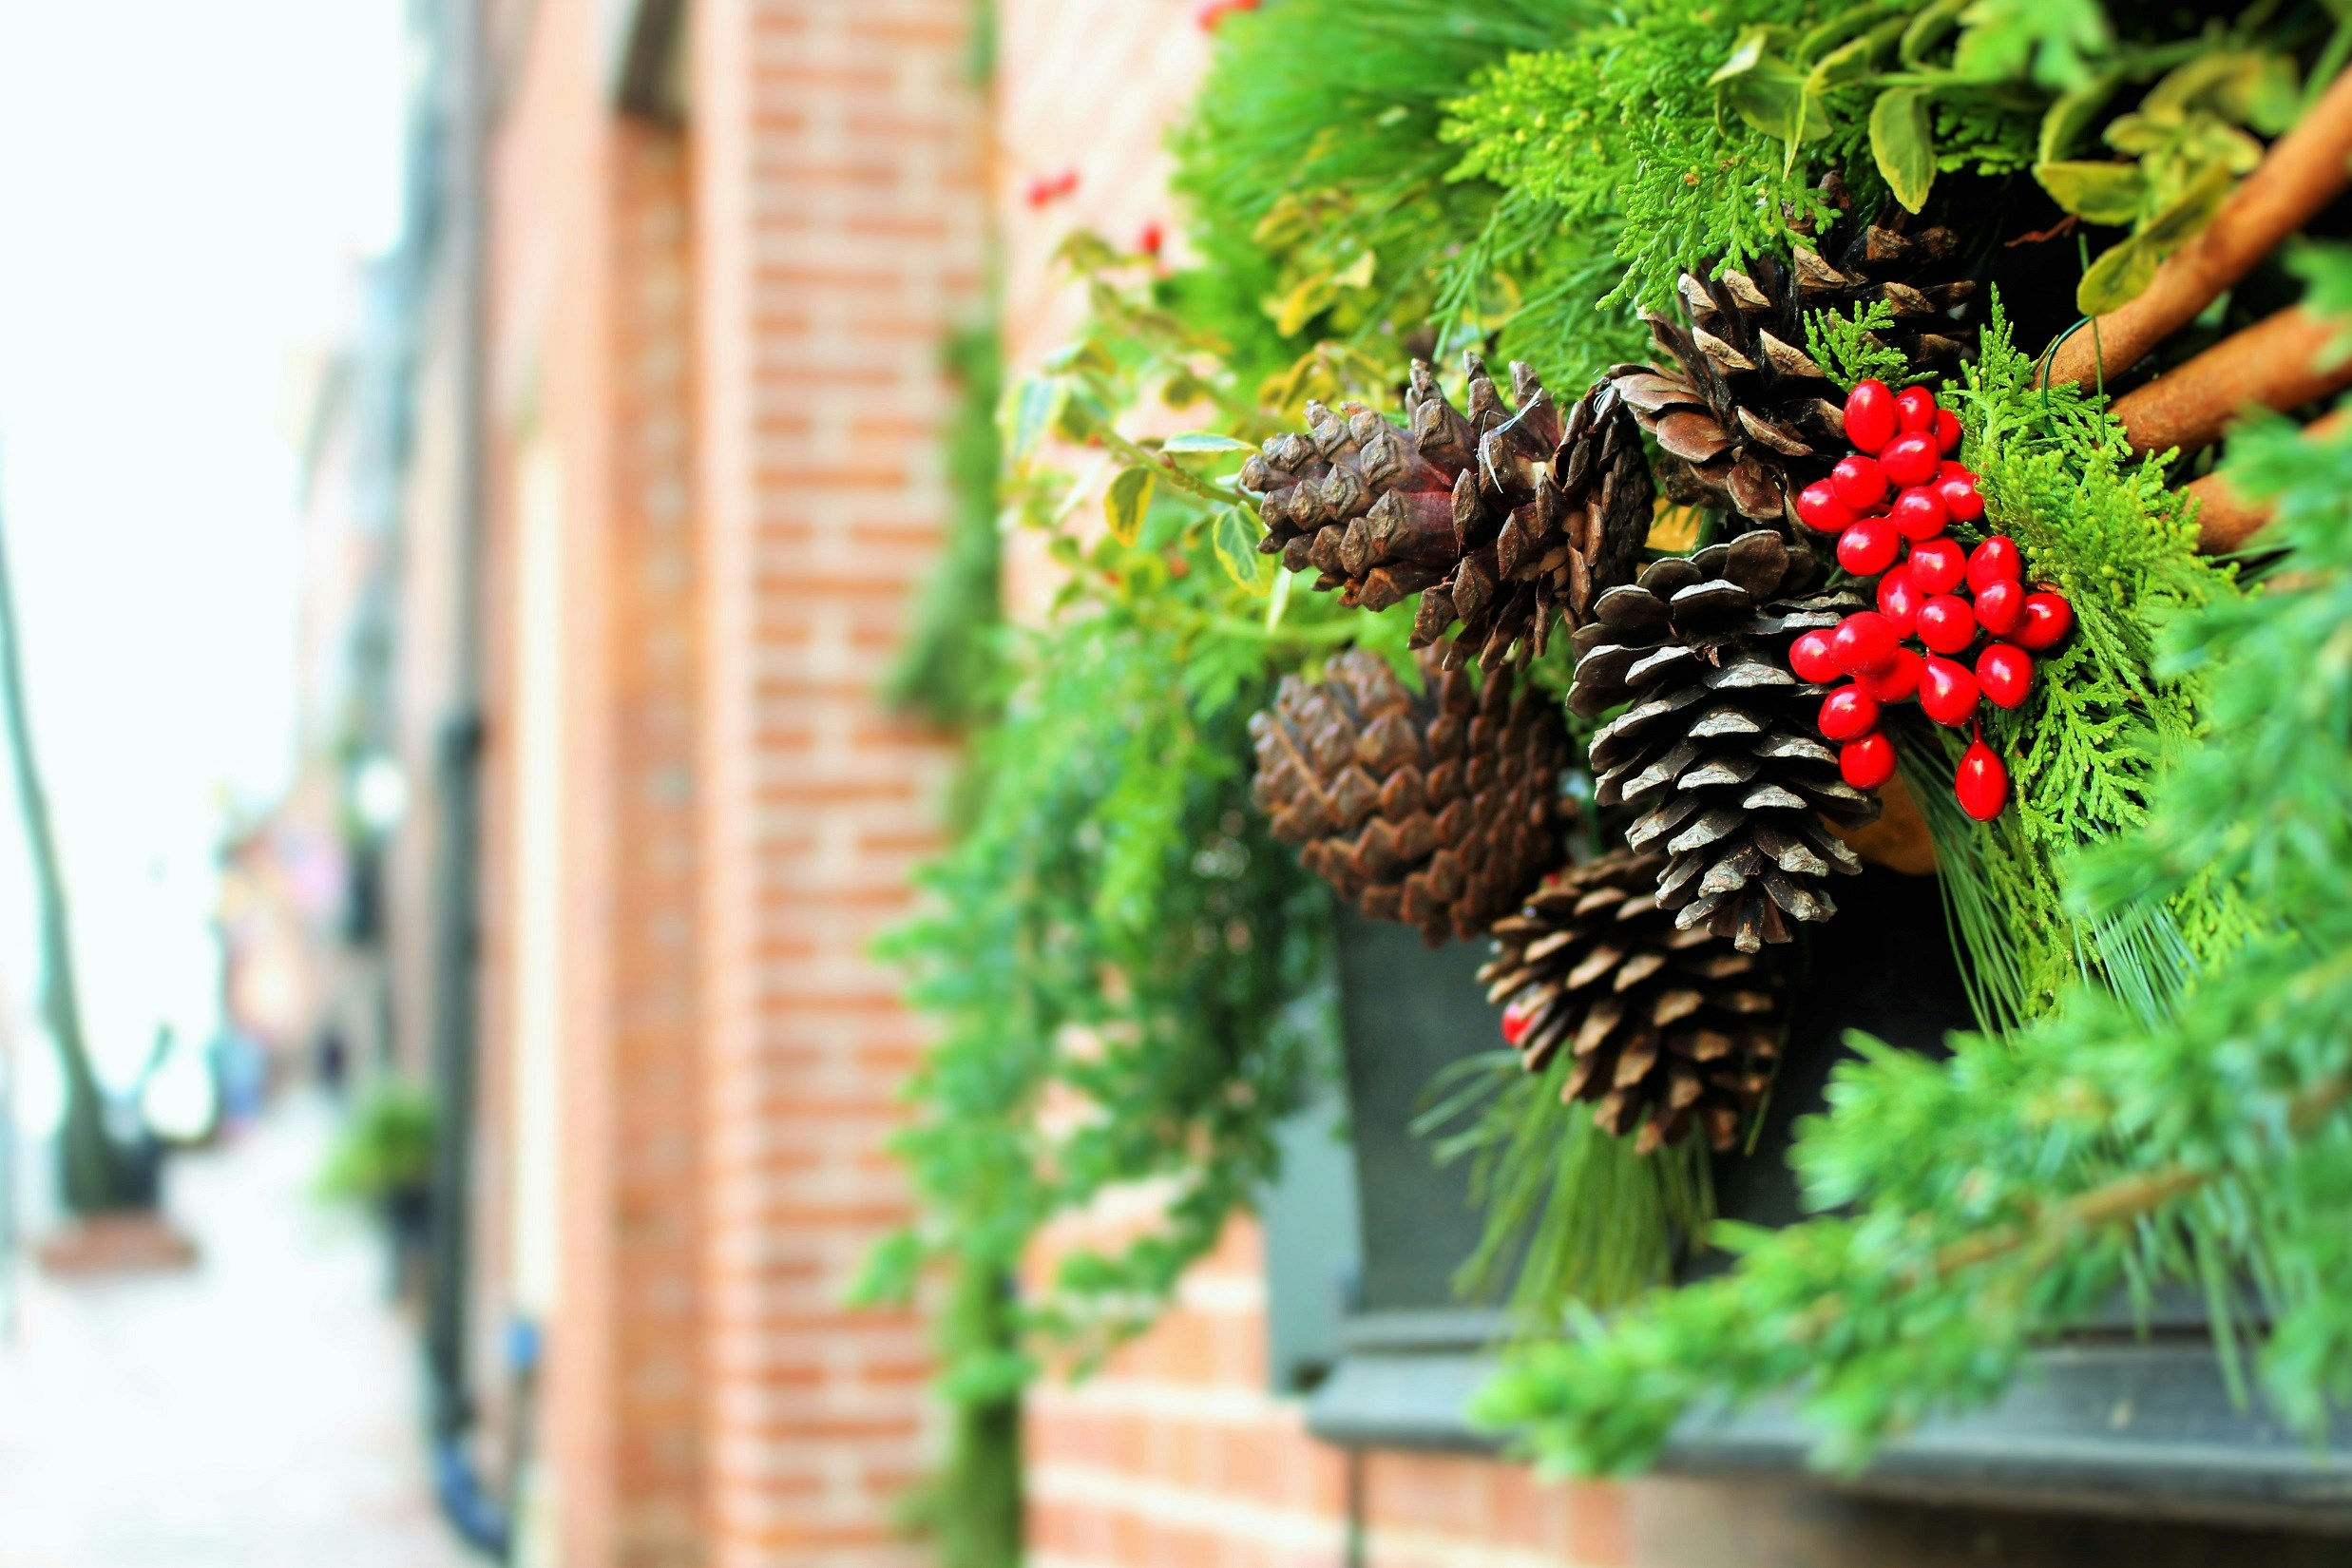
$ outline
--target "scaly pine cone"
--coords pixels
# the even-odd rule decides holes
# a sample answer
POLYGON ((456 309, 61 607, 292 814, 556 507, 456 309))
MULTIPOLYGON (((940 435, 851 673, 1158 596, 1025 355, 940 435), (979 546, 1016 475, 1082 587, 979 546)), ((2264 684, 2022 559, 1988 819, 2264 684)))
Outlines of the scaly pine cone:
POLYGON ((1425 362, 1415 361, 1408 393, 1409 433, 1363 407, 1309 405, 1310 432, 1270 440, 1243 468, 1242 486, 1259 495, 1268 531, 1259 547, 1294 571, 1315 570, 1317 590, 1338 590, 1344 602, 1378 611, 1422 592, 1411 645, 1433 646, 1458 620, 1463 624, 1448 654, 1457 664, 1474 657, 1489 668, 1541 653, 1556 617, 1581 626, 1598 591, 1630 580, 1649 529, 1654 490, 1635 422, 1611 381, 1598 382, 1563 415, 1529 368, 1512 366, 1518 411, 1505 404, 1476 355, 1464 355, 1470 392, 1467 414, 1449 405, 1425 362))
POLYGON ((1797 244, 1788 262, 1758 257, 1746 272, 1728 269, 1711 282, 1686 273, 1678 285, 1691 316, 1690 327, 1646 313, 1657 354, 1657 367, 1619 366, 1612 373, 1628 404, 1669 459, 1661 469, 1666 489, 1677 500, 1727 507, 1749 519, 1795 530, 1794 498, 1805 485, 1826 476, 1845 447, 1838 391, 1804 348, 1807 315, 1885 300, 1895 316, 1893 328, 1876 335, 1918 372, 1949 371, 1974 345, 1976 281, 1961 275, 1958 236, 1940 225, 1906 234, 1907 213, 1893 204, 1866 226, 1845 216, 1822 236, 1818 249, 1797 244))
POLYGON ((1358 648, 1334 659, 1320 684, 1291 675, 1283 680, 1275 705, 1252 718, 1258 770, 1253 794, 1278 839, 1301 846, 1301 861, 1370 916, 1418 926, 1429 945, 1478 935, 1565 859, 1558 779, 1572 755, 1558 708, 1530 682, 1517 691, 1510 671, 1496 668, 1475 693, 1466 672, 1445 669, 1437 651, 1421 655, 1427 691, 1413 695, 1380 656, 1358 648))
POLYGON ((1595 1124, 1616 1138, 1638 1128, 1635 1151, 1643 1156, 1703 1129, 1713 1150, 1730 1149, 1770 1084, 1783 1006, 1782 966, 1767 955, 1746 953, 1705 929, 1681 927, 1654 895, 1665 856, 1620 850, 1547 881, 1519 911, 1493 926, 1497 956, 1479 971, 1490 1001, 1504 1007, 1503 1027, 1530 1073, 1544 1071, 1563 1048, 1575 1059, 1562 1091, 1563 1102, 1595 1102, 1595 1124))
POLYGON ((1786 645, 1804 630, 1833 625, 1862 602, 1848 592, 1805 595, 1817 570, 1812 557, 1766 529, 1682 557, 1653 562, 1636 584, 1613 589, 1596 603, 1597 621, 1578 634, 1579 659, 1568 703, 1588 717, 1630 700, 1635 705, 1595 736, 1590 754, 1597 803, 1640 809, 1626 840, 1637 852, 1662 847, 1670 857, 1656 886, 1660 905, 1675 910, 1678 929, 1707 928, 1748 952, 1790 939, 1786 920, 1825 921, 1836 911, 1825 885, 1831 872, 1858 873, 1861 862, 1820 820, 1853 828, 1876 819, 1878 799, 1845 784, 1813 720, 1824 688, 1803 682, 1788 669, 1786 645))

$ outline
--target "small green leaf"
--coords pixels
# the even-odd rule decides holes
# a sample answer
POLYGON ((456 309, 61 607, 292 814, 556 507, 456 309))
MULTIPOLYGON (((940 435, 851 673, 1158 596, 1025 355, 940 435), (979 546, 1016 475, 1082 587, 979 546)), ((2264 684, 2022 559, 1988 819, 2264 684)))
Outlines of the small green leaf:
POLYGON ((2210 222, 2234 187, 2236 175, 2226 162, 2217 162, 2208 166, 2173 203, 2147 223, 2139 237, 2153 246, 2159 258, 2187 241, 2210 222))
POLYGON ((1818 99, 1807 90, 1806 80, 1783 61, 1769 59, 1726 84, 1722 89, 1732 109, 1751 127, 1787 143, 1792 152, 1803 142, 1827 135, 1833 127, 1826 111, 1818 99))
POLYGON ((1868 124, 1874 162, 1894 195, 1908 212, 1921 212, 1936 176, 1936 156, 1926 93, 1919 88, 1896 87, 1883 92, 1874 104, 1868 124))
POLYGON ((1899 45, 1898 57, 1905 67, 1915 70, 1924 68, 1927 57, 1956 27, 1959 15, 1972 0, 1938 0, 1917 14, 1906 26, 1899 45))
POLYGON ((1788 29, 1770 25, 1755 25, 1746 29, 1737 36, 1731 56, 1708 80, 1708 86, 1720 86, 1755 68, 1774 44, 1793 36, 1788 29))
POLYGON ((1233 581, 1253 596, 1263 597, 1273 587, 1265 567, 1274 564, 1272 559, 1260 553, 1258 545, 1264 536, 1261 526, 1242 507, 1228 507, 1218 514, 1212 528, 1211 543, 1220 564, 1233 581))
POLYGON ((2062 161, 2088 129, 2117 87, 2118 76, 2105 73, 2088 86, 2061 95, 2045 113, 2039 131, 2036 159, 2041 164, 2062 161))
POLYGON ((1122 545, 1133 545, 1138 539, 1143 520, 1149 508, 1156 484, 1155 476, 1148 468, 1129 468, 1114 477, 1105 493, 1105 513, 1112 534, 1122 545))
POLYGON ((1377 253, 1367 249, 1360 255, 1356 260, 1334 276, 1331 280, 1335 288, 1362 289, 1369 287, 1374 279, 1377 262, 1377 253))
POLYGON ((1866 35, 1847 42, 1822 58, 1809 71, 1806 84, 1807 93, 1818 97, 1867 76, 1877 41, 1876 36, 1866 35))
POLYGON ((1270 589, 1265 622, 1266 629, 1271 632, 1278 628, 1288 605, 1296 575, 1284 569, 1278 572, 1270 589))
POLYGON ((1181 433, 1168 437, 1161 445, 1164 451, 1174 454, 1233 451, 1253 451, 1257 449, 1250 443, 1218 432, 1196 431, 1181 433))
POLYGON ((1016 395, 1007 458, 1017 471, 1034 457, 1048 431, 1058 423, 1068 396, 1068 384, 1058 377, 1035 377, 1024 382, 1016 395))
POLYGON ((2161 258, 2145 236, 2135 235, 2123 240, 2098 258, 2081 278, 2077 290, 2077 307, 2083 314, 2094 316, 2115 309, 2140 295, 2151 280, 2161 258))
POLYGON ((2136 220, 2148 197, 2148 181, 2139 163, 2063 160, 2036 165, 2035 177, 2061 208, 2087 221, 2099 224, 2125 224, 2136 220))

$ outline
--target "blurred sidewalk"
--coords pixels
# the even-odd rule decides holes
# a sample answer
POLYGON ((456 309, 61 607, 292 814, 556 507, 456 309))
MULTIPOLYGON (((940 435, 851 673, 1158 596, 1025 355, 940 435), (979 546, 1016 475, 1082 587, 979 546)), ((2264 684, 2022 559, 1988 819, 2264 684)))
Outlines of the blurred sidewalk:
POLYGON ((417 1341, 386 1302, 384 1248, 356 1214, 325 1207, 310 1195, 334 1123, 324 1103, 294 1096, 229 1148, 177 1159, 169 1174, 170 1213, 203 1250, 199 1267, 184 1274, 75 1286, 54 1284, 25 1264, 17 1339, 0 1346, 0 1568, 454 1568, 474 1562, 450 1538, 431 1504, 420 1434, 417 1341))

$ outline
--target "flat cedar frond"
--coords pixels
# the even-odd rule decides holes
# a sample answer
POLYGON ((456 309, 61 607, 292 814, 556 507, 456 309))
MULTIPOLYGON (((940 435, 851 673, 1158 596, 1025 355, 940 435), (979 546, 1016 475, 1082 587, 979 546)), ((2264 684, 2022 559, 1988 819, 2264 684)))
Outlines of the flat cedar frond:
MULTIPOLYGON (((1745 1255, 1727 1277, 1649 1299, 1567 1341, 1524 1348, 1480 1398, 1480 1412, 1556 1468, 1616 1473, 1647 1464, 1689 1412, 1792 1388, 1829 1467, 1857 1468, 1891 1435, 2000 1395, 2031 1348, 2128 1286, 2142 1306, 2166 1279, 2204 1291, 2226 1366, 2297 1431, 2316 1440, 2352 1396, 2352 430, 2314 440, 2284 427, 2240 434, 2228 471, 2244 493, 2276 501, 2272 539, 2289 551, 2281 579, 2253 594, 2169 552, 2177 511, 2149 505, 2135 528, 2126 507, 2091 493, 2076 515, 2039 494, 2033 447, 2053 442, 2094 456, 2105 445, 2098 408, 2057 395, 2035 435, 2036 393, 1991 353, 1963 398, 1980 398, 1995 442, 1972 466, 2005 474, 2013 524, 2044 571, 2072 570, 2082 587, 2110 582, 2103 614, 2176 602, 2152 677, 2113 661, 2130 637, 2093 641, 2077 678, 2120 707, 2136 679, 2155 694, 2151 726, 2176 732, 2161 762, 2120 761, 2103 783, 2042 787, 2041 832, 2137 813, 2064 864, 2073 887, 2065 908, 2109 977, 2005 1038, 1964 1037, 1947 1063, 1870 1045, 1832 1079, 1830 1115, 1803 1123, 1793 1156, 1810 1205, 1851 1212, 1735 1239, 1745 1255), (2113 577, 2083 575, 2094 536, 2115 547, 2113 577), (2193 720, 2167 698, 2187 683, 2198 698, 2193 720), (2170 992, 2117 981, 2126 962, 2170 992), (2249 1282, 2259 1313, 2244 1313, 2236 1281, 2249 1282)), ((2137 465, 2084 463, 2092 493, 2150 495, 2137 465)), ((1946 862, 1967 897, 2000 879, 2003 848, 1995 856, 1946 862)), ((2014 932, 2041 914, 2029 907, 1998 910, 2014 932)))

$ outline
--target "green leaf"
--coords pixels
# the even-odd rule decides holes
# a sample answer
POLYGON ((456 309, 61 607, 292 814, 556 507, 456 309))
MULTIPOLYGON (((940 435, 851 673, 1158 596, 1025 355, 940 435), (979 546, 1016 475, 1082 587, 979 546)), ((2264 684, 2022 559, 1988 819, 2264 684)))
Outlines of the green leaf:
POLYGON ((1830 52, 1814 65, 1807 77, 1806 89, 1808 94, 1818 97, 1868 76, 1877 40, 1874 34, 1848 41, 1830 52))
POLYGON ((1936 155, 1925 90, 1897 86, 1882 93, 1874 104, 1868 123, 1873 160, 1891 191, 1908 211, 1921 212, 1936 176, 1936 155))
POLYGON ((2045 113, 2040 128, 2036 157, 2037 163, 2046 163, 2061 161, 2090 127, 2117 86, 2120 78, 2112 73, 2102 75, 2089 86, 2062 94, 2045 113))
POLYGON ((1168 437, 1161 443, 1162 450, 1174 454, 1257 450, 1252 444, 1218 432, 1196 431, 1181 433, 1168 437))
POLYGON ((1769 57, 1724 85, 1722 91, 1731 107, 1749 125, 1788 144, 1791 151, 1803 143, 1827 135, 1834 128, 1824 105, 1807 90, 1807 80, 1783 61, 1769 57))
POLYGON ((1899 46, 1898 57, 1905 67, 1915 70, 1925 68, 1928 54, 1955 29, 1960 14, 1971 0, 1938 0, 1918 13, 1905 28, 1899 46))
POLYGON ((2227 163, 2218 161, 2208 166, 2174 203, 2148 222, 2139 236, 2156 248, 2159 258, 2187 241, 2211 221, 2235 186, 2235 174, 2227 163))
POLYGON ((2136 220, 2148 196, 2148 181, 2139 163, 2076 161, 2039 163, 2034 170, 2036 179, 2061 208, 2090 222, 2100 224, 2127 224, 2136 220))
POLYGON ((1106 490, 1104 507, 1111 532, 1122 545, 1133 545, 1138 538, 1144 517, 1149 508, 1156 485, 1156 478, 1148 468, 1129 468, 1116 476, 1106 490))
POLYGON ((1744 29, 1738 36, 1731 55, 1708 80, 1708 86, 1720 86, 1756 68, 1775 46, 1794 38, 1791 29, 1774 25, 1754 25, 1744 29))
POLYGON ((1284 569, 1278 572, 1270 589, 1264 627, 1271 633, 1279 627, 1288 605, 1296 575, 1284 569))
POLYGON ((1069 394, 1068 383, 1058 377, 1040 376, 1024 381, 1016 395, 1007 456, 1013 468, 1022 469, 1035 455, 1048 431, 1059 422, 1069 394))
POLYGON ((2132 236, 2112 248, 2095 260, 2077 284, 2076 307, 2084 314, 2094 316, 2115 309, 2141 294, 2151 280, 2161 258, 2143 235, 2132 236))
POLYGON ((1266 596, 1273 586, 1264 568, 1273 560, 1260 553, 1258 545, 1264 534, 1261 526, 1241 507, 1227 507, 1216 516, 1210 538, 1218 562, 1232 580, 1253 596, 1266 596))

